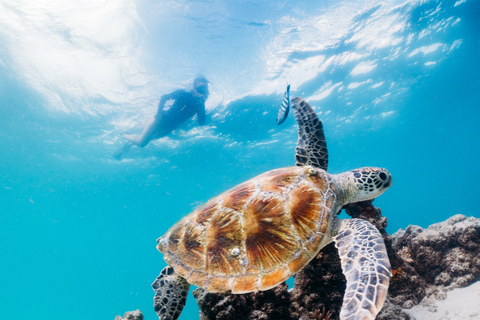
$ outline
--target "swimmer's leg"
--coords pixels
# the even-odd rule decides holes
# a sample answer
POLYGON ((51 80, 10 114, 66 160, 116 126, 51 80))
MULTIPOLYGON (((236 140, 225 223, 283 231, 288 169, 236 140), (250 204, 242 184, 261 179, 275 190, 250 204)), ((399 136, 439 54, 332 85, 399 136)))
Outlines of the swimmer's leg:
POLYGON ((137 146, 138 147, 145 147, 149 142, 155 138, 156 133, 158 124, 158 120, 154 118, 148 122, 148 123, 143 131, 141 135, 133 134, 128 134, 130 135, 125 134, 122 136, 126 139, 133 145, 137 146))
POLYGON ((133 145, 143 148, 152 140, 158 139, 163 137, 170 133, 171 131, 161 129, 160 120, 156 118, 152 118, 147 125, 143 131, 142 135, 123 135, 123 137, 130 141, 126 143, 126 144, 115 153, 114 156, 116 159, 121 160, 125 156, 128 151, 133 145))
POLYGON ((137 145, 139 143, 140 139, 141 136, 139 135, 134 134, 128 135, 124 134, 123 137, 128 140, 130 140, 128 141, 134 145, 137 145))
POLYGON ((127 143, 116 151, 113 156, 116 159, 120 161, 121 160, 122 160, 125 155, 126 155, 133 144, 132 142, 127 142, 127 143))
POLYGON ((138 139, 136 145, 139 147, 145 147, 151 140, 155 139, 157 134, 159 122, 159 120, 155 118, 152 118, 147 125, 144 130, 142 134, 138 139))

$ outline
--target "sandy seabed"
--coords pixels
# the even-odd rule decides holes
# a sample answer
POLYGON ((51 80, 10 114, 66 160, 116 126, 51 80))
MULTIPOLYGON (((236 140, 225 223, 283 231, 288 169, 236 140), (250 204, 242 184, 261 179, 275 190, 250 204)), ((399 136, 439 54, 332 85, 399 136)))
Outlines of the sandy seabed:
POLYGON ((448 292, 446 298, 443 300, 426 299, 419 305, 407 310, 402 310, 406 313, 410 314, 418 320, 467 320, 480 319, 480 280, 467 287, 455 289, 448 292))

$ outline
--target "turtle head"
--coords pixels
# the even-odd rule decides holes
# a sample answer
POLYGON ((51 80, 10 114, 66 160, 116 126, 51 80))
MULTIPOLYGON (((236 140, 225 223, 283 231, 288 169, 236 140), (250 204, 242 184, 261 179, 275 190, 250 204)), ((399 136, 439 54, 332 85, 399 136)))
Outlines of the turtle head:
POLYGON ((344 204, 351 203, 373 199, 384 193, 392 184, 392 177, 388 170, 383 168, 371 167, 366 167, 358 169, 352 170, 339 175, 337 179, 338 184, 343 187, 343 200, 344 204))

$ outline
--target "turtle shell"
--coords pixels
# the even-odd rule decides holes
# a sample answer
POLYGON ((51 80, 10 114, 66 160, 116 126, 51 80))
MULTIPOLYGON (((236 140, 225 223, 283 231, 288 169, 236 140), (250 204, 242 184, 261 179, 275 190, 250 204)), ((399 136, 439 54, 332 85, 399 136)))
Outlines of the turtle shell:
POLYGON ((310 167, 287 167, 266 172, 233 188, 214 198, 179 221, 162 237, 158 240, 158 250, 164 253, 165 260, 180 275, 193 285, 203 287, 212 292, 224 292, 243 293, 269 289, 284 281, 301 269, 316 256, 320 249, 331 241, 331 228, 332 208, 336 213, 336 187, 329 175, 323 170, 310 167))

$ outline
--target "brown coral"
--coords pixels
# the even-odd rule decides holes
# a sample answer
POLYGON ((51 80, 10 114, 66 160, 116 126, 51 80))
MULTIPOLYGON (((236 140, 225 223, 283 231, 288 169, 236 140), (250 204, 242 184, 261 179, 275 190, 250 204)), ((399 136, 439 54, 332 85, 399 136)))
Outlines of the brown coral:
MULTIPOLYGON (((296 275, 294 288, 289 291, 285 283, 269 291, 240 295, 234 295, 209 293, 202 289, 195 290, 194 294, 202 311, 202 319, 213 319, 217 320, 228 319, 270 320, 277 319, 294 320, 292 319, 315 320, 321 317, 328 319, 338 319, 346 286, 346 282, 341 269, 338 253, 333 244, 324 247, 319 255, 296 275), (320 310, 331 310, 326 314, 322 314, 320 310)), ((404 262, 392 247, 392 238, 384 231, 387 224, 386 218, 382 217, 380 209, 374 207, 371 200, 347 206, 346 210, 349 215, 367 220, 375 224, 385 238, 388 252, 392 265, 397 268, 403 267, 404 262)), ((397 310, 390 319, 405 319, 405 317, 398 317, 402 313, 397 310)))
MULTIPOLYGON (((416 226, 410 226, 405 230, 400 230, 391 237, 384 231, 388 221, 381 214, 380 209, 374 207, 371 200, 346 206, 346 211, 351 216, 365 219, 375 224, 383 235, 395 275, 390 282, 389 294, 382 310, 376 318, 382 320, 410 320, 410 316, 402 311, 402 307, 409 308, 418 304, 422 298, 429 294, 441 295, 445 290, 468 285, 480 278, 480 219, 466 217, 462 215, 456 215, 444 222, 433 225, 426 229, 416 226)), ((288 286, 283 283, 271 290, 241 295, 209 293, 201 287, 193 292, 201 311, 201 319, 230 320, 265 320, 282 319, 323 320, 338 319, 345 289, 345 280, 341 271, 337 250, 331 244, 326 246, 314 260, 297 274, 295 281, 295 288, 288 290, 288 286), (327 314, 324 310, 330 310, 327 314)))
POLYGON ((456 215, 443 222, 434 224, 425 229, 418 226, 408 226, 405 231, 401 229, 393 235, 395 248, 407 248, 412 257, 414 269, 426 282, 428 286, 427 294, 433 294, 437 292, 459 287, 467 286, 480 278, 480 219, 460 215, 456 215))
POLYGON ((137 310, 130 312, 126 312, 124 315, 124 317, 122 317, 118 315, 115 318, 115 320, 143 320, 144 318, 144 316, 141 311, 137 309, 137 310))
POLYGON ((408 263, 413 263, 413 261, 409 248, 405 246, 404 246, 399 250, 397 252, 404 261, 408 263))
POLYGON ((321 310, 323 311, 316 310, 313 314, 313 315, 315 318, 315 320, 329 320, 333 319, 331 318, 332 314, 331 311, 326 311, 325 307, 321 310))

